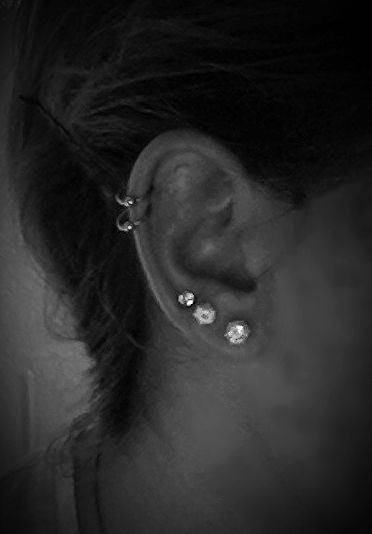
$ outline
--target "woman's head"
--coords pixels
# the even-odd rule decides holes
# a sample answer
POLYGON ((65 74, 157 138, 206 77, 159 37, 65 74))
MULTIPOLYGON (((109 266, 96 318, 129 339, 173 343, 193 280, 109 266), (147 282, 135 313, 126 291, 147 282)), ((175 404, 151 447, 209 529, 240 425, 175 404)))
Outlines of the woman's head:
POLYGON ((22 2, 18 17, 17 52, 9 127, 10 170, 23 207, 25 233, 45 258, 61 294, 69 299, 76 322, 77 337, 85 343, 92 359, 95 382, 94 398, 105 428, 120 436, 134 418, 165 390, 173 400, 188 388, 202 407, 202 389, 214 399, 216 392, 246 429, 258 419, 276 456, 288 459, 304 474, 304 484, 296 478, 296 485, 312 496, 312 483, 335 473, 361 441, 360 426, 351 425, 353 436, 328 471, 315 464, 325 461, 336 435, 342 438, 356 410, 366 418, 368 313, 371 302, 370 249, 367 245, 371 188, 366 188, 370 159, 372 106, 370 98, 371 76, 364 52, 363 31, 358 32, 343 11, 299 2, 163 2, 106 2, 104 14, 99 1, 22 2), (117 232, 115 193, 126 189, 135 194, 143 193, 154 186, 151 206, 134 240, 117 232), (215 306, 218 320, 213 327, 199 327, 188 312, 178 308, 177 295, 188 288, 215 306), (229 346, 222 332, 229 319, 247 320, 253 333, 240 348, 229 346), (41 105, 26 105, 17 95, 37 99, 41 105), (342 389, 349 387, 351 401, 347 403, 342 389))

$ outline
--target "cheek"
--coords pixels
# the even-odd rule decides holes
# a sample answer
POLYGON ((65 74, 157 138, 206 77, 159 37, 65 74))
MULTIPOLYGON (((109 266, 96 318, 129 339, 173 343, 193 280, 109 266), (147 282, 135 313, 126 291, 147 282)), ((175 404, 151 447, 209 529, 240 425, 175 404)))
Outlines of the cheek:
POLYGON ((370 477, 372 438, 370 430, 372 426, 372 263, 364 245, 356 237, 346 211, 347 206, 336 206, 334 210, 329 206, 315 216, 299 247, 285 258, 278 267, 273 283, 273 320, 271 324, 270 343, 260 357, 262 365, 251 372, 246 390, 252 392, 255 399, 249 399, 261 421, 264 435, 280 465, 298 490, 305 495, 326 502, 338 499, 347 501, 351 485, 361 487, 359 477, 370 477))
POLYGON ((371 347, 372 310, 372 298, 371 265, 364 262, 350 250, 336 250, 332 243, 324 244, 324 251, 312 247, 303 252, 288 269, 284 269, 278 278, 276 308, 276 326, 275 335, 286 339, 301 352, 305 350, 314 355, 313 366, 318 360, 320 365, 327 367, 331 360, 330 371, 333 367, 333 357, 336 361, 347 360, 348 366, 357 367, 362 363, 361 357, 357 358, 357 353, 371 347))
POLYGON ((276 335, 291 339, 295 352, 311 354, 312 358, 305 359, 309 371, 321 371, 325 381, 330 380, 329 388, 339 380, 346 379, 350 387, 353 378, 365 378, 364 370, 370 367, 372 347, 372 257, 369 253, 371 242, 355 234, 353 211, 354 203, 342 197, 343 202, 326 205, 314 215, 315 221, 309 225, 309 232, 296 252, 283 267, 277 278, 277 311, 276 316, 278 320, 276 335))

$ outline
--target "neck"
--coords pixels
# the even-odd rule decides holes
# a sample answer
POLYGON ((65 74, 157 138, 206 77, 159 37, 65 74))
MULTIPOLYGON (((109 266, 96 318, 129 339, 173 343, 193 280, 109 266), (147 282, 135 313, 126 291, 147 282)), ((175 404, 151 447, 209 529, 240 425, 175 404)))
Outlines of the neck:
POLYGON ((106 442, 99 479, 102 510, 108 534, 122 533, 123 526, 133 534, 174 532, 183 533, 196 532, 226 534, 232 532, 280 532, 278 525, 283 525, 283 531, 289 528, 288 517, 292 522, 296 513, 292 497, 285 490, 279 480, 258 439, 258 435, 249 424, 239 421, 228 393, 215 384, 226 384, 226 369, 224 369, 224 380, 218 380, 218 373, 223 371, 216 368, 216 377, 203 376, 199 368, 193 372, 184 364, 171 379, 172 388, 156 402, 150 418, 138 425, 135 431, 118 445, 111 442, 106 442), (189 376, 190 372, 198 376, 189 376))

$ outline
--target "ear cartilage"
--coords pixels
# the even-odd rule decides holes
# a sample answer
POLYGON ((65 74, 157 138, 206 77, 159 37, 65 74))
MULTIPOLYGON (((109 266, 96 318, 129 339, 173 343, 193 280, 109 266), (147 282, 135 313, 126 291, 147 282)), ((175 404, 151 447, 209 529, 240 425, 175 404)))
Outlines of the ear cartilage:
POLYGON ((233 321, 228 323, 225 333, 225 337, 231 345, 240 345, 246 342, 251 333, 251 331, 248 325, 245 321, 233 321))

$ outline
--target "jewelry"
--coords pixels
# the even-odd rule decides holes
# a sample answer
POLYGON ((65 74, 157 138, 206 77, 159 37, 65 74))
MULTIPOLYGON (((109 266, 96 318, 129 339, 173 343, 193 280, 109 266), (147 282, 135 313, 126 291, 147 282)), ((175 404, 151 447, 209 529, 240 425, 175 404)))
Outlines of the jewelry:
POLYGON ((251 331, 248 325, 245 321, 233 321, 228 323, 224 336, 228 340, 230 344, 235 345, 239 345, 245 343, 249 336, 251 331))
POLYGON ((134 230, 138 226, 139 226, 142 220, 133 220, 127 216, 127 212, 141 202, 151 194, 152 187, 147 193, 140 197, 129 195, 125 193, 115 193, 115 200, 120 206, 124 207, 124 211, 120 213, 116 220, 116 225, 119 230, 128 233, 134 230))
POLYGON ((132 197, 126 194, 124 198, 120 197, 122 196, 118 193, 115 195, 115 199, 118 204, 126 207, 127 208, 133 207, 135 205, 139 202, 141 201, 141 197, 132 197))
POLYGON ((122 213, 117 217, 116 221, 116 225, 119 230, 127 233, 133 231, 137 225, 138 226, 140 223, 140 221, 131 221, 126 219, 126 214, 122 213), (124 218, 125 216, 125 220, 121 220, 124 218))
POLYGON ((190 291, 186 291, 184 292, 178 296, 178 300, 179 304, 185 307, 192 307, 195 302, 195 294, 190 291))
MULTIPOLYGON (((200 303, 196 308, 193 313, 194 317, 200 325, 207 325, 211 324, 215 321, 216 315, 216 311, 211 304, 207 303, 200 303)), ((196 298, 195 294, 188 290, 178 295, 178 303, 182 306, 187 308, 191 308, 195 304, 196 298)))
MULTIPOLYGON (((241 320, 229 322, 226 328, 224 336, 231 345, 239 345, 245 343, 251 333, 251 331, 247 323, 241 320)), ((216 316, 216 311, 210 303, 202 303, 197 305, 193 313, 193 315, 199 325, 209 325, 215 322, 216 316)), ((191 308, 196 303, 196 296, 192 291, 187 290, 178 295, 178 303, 185 308, 191 308)))
POLYGON ((133 221, 127 218, 127 211, 134 207, 138 203, 143 199, 140 197, 133 197, 129 195, 125 195, 123 198, 120 194, 115 194, 115 200, 119 205, 124 207, 126 209, 121 213, 120 213, 116 220, 116 225, 119 230, 127 233, 132 231, 140 224, 140 220, 133 221))
POLYGON ((198 305, 193 313, 193 315, 196 320, 199 324, 200 325, 209 325, 213 323, 215 321, 216 317, 216 311, 211 304, 207 303, 203 303, 198 305))

